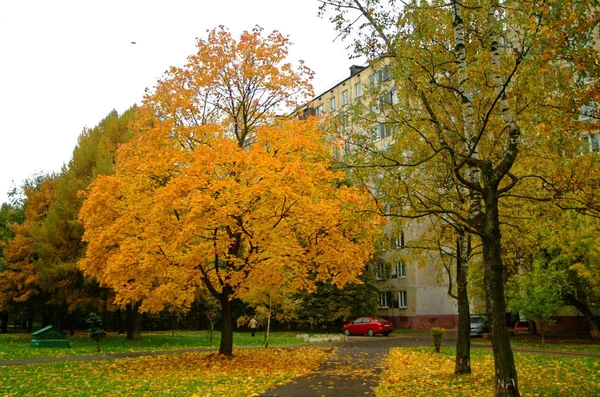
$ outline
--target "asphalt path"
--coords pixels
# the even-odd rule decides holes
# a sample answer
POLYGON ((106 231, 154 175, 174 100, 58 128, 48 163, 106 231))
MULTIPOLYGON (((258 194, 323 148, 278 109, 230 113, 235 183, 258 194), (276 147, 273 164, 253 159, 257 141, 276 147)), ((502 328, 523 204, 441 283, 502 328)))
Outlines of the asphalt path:
MULTIPOLYGON (((336 343, 337 354, 325 362, 320 369, 306 377, 298 378, 287 384, 261 394, 262 397, 335 397, 375 396, 374 389, 378 384, 389 349, 395 347, 432 345, 429 331, 406 334, 385 336, 379 335, 373 337, 361 336, 354 336, 348 337, 347 341, 336 343)), ((455 344, 455 334, 446 336, 444 345, 455 344)))

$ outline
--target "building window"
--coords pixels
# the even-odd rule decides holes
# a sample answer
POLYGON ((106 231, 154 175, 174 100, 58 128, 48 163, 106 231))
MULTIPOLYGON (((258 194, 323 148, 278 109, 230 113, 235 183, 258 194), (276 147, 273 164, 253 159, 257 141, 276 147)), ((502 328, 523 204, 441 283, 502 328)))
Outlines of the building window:
POLYGON ((390 124, 385 123, 381 123, 373 127, 373 136, 374 140, 379 140, 384 139, 390 136, 391 136, 391 128, 390 124))
POLYGON ((383 81, 387 81, 391 79, 392 77, 390 73, 390 69, 388 65, 385 65, 382 69, 381 74, 382 72, 382 79, 383 81))
POLYGON ((370 84, 374 87, 378 85, 383 81, 387 81, 391 79, 391 76, 389 72, 389 67, 385 65, 382 69, 375 72, 369 76, 370 84))
POLYGON ((398 308, 406 308, 408 307, 407 302, 407 291, 398 291, 398 308))
POLYGON ((380 292, 379 296, 380 300, 379 305, 380 308, 388 308, 389 306, 388 298, 389 296, 389 292, 380 292))
POLYGON ((394 278, 406 278, 406 264, 402 261, 398 261, 393 265, 392 270, 391 277, 394 278))
POLYGON ((586 120, 595 119, 597 118, 597 106, 595 102, 591 101, 590 102, 586 104, 581 106, 580 111, 580 120, 582 121, 586 120))
POLYGON ((376 273, 375 275, 377 280, 385 280, 389 278, 389 273, 388 268, 385 263, 377 263, 375 269, 376 273))
POLYGON ((354 96, 355 98, 359 98, 362 94, 362 92, 361 83, 359 82, 354 85, 354 96))
POLYGON ((397 249, 404 248, 405 246, 405 240, 404 231, 402 230, 394 237, 392 242, 394 243, 397 249))
POLYGON ((379 72, 375 72, 369 76, 369 81, 372 87, 374 87, 378 85, 381 81, 381 73, 379 72))
POLYGON ((396 90, 395 88, 390 91, 390 103, 393 105, 397 105, 399 102, 398 95, 396 90))
POLYGON ((344 106, 348 104, 348 92, 349 91, 345 90, 341 92, 342 98, 342 106, 344 106))
POLYGON ((587 144, 588 148, 589 151, 596 152, 600 151, 600 134, 596 133, 595 134, 587 135, 583 135, 582 140, 587 144))
POLYGON ((321 114, 322 112, 323 114, 323 105, 321 104, 317 106, 315 110, 315 115, 317 116, 321 114))
POLYGON ((335 111, 336 109, 336 102, 335 97, 331 97, 329 101, 329 106, 331 111, 335 111))

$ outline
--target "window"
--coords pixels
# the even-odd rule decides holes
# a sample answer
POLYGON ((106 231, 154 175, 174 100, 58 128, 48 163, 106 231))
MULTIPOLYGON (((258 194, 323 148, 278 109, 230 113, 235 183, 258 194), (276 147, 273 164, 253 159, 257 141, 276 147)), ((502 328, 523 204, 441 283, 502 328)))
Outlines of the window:
POLYGON ((393 243, 394 242, 397 249, 406 247, 405 246, 405 239, 404 232, 403 230, 399 232, 394 239, 393 243))
POLYGON ((336 109, 336 99, 335 97, 331 97, 329 101, 329 107, 331 111, 335 111, 336 109))
POLYGON ((387 81, 391 79, 390 69, 387 65, 383 67, 381 72, 383 81, 387 81))
POLYGON ((596 152, 600 151, 600 134, 597 133, 589 135, 585 135, 582 137, 583 141, 587 144, 589 152, 590 151, 596 152))
POLYGON ((391 277, 394 278, 406 278, 406 264, 402 261, 398 261, 393 265, 392 270, 391 277))
POLYGON ((361 83, 359 82, 354 85, 354 96, 355 98, 359 98, 362 94, 362 92, 361 83))
POLYGON ((341 92, 342 98, 342 106, 344 106, 348 104, 348 92, 349 91, 345 90, 341 92))
POLYGON ((586 104, 582 105, 580 109, 580 121, 584 121, 594 119, 598 118, 597 113, 597 106, 595 102, 591 101, 586 104))
POLYGON ((381 110, 380 105, 380 101, 378 100, 373 100, 371 107, 371 111, 374 113, 380 113, 381 110))
POLYGON ((396 90, 395 88, 390 91, 390 98, 389 100, 392 105, 397 105, 399 102, 398 95, 396 90))
POLYGON ((379 305, 380 308, 388 308, 389 306, 388 302, 389 292, 380 292, 379 296, 380 300, 379 305))
POLYGON ((391 135, 391 129, 390 124, 382 123, 381 123, 373 127, 373 136, 374 140, 378 140, 383 139, 391 135))
POLYGON ((372 87, 376 86, 377 85, 381 82, 381 72, 375 72, 369 76, 369 81, 372 87))
POLYGON ((398 308, 406 308, 408 307, 407 302, 407 291, 398 291, 398 308))
POLYGON ((407 296, 407 291, 396 291, 398 292, 390 291, 380 292, 379 297, 379 308, 392 308, 405 309, 408 307, 407 296))
POLYGON ((315 110, 315 115, 317 116, 321 114, 322 112, 323 114, 323 105, 321 104, 322 105, 318 105, 315 110))
POLYGON ((349 154, 351 151, 351 145, 349 140, 345 140, 344 143, 344 150, 345 154, 349 154))
POLYGON ((371 75, 369 77, 370 82, 371 86, 376 86, 382 82, 383 81, 387 81, 391 79, 391 76, 389 72, 389 67, 385 65, 382 69, 375 72, 371 75))
POLYGON ((377 263, 375 268, 376 274, 376 279, 380 280, 384 280, 389 278, 389 274, 388 269, 385 263, 377 263))

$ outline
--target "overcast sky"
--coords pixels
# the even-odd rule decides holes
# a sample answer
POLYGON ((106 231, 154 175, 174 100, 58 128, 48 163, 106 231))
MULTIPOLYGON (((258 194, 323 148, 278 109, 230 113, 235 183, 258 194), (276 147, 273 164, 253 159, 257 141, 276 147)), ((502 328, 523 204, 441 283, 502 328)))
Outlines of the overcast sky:
POLYGON ((141 100, 145 87, 152 87, 169 65, 181 66, 194 51, 195 37, 206 37, 206 31, 223 24, 237 37, 241 31, 260 25, 267 32, 277 30, 289 36, 294 44, 290 55, 292 59, 303 59, 316 73, 313 83, 317 95, 349 75, 349 66, 359 61, 349 59, 346 42, 334 41, 336 33, 329 21, 318 18, 318 0, 164 0, 0 0, 0 203, 8 200, 6 194, 13 184, 20 186, 23 180, 37 172, 59 171, 62 165, 69 161, 83 127, 92 128, 114 108, 120 113, 141 100))

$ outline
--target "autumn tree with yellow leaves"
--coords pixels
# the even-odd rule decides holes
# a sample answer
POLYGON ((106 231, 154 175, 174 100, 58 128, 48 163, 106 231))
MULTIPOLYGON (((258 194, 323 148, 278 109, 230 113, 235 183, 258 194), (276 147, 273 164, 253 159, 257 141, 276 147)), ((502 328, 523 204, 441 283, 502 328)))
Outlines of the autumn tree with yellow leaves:
POLYGON ((439 1, 320 0, 322 12, 326 13, 342 36, 355 38, 355 50, 373 62, 373 66, 381 72, 387 63, 393 84, 380 84, 381 91, 373 99, 384 98, 366 118, 366 126, 375 121, 386 122, 393 136, 385 150, 372 144, 372 139, 359 136, 347 138, 349 147, 366 154, 353 170, 368 170, 367 182, 379 178, 382 182, 377 191, 388 192, 388 203, 396 206, 389 216, 412 218, 436 216, 462 231, 477 236, 481 243, 487 309, 491 328, 495 367, 495 395, 500 396, 519 396, 518 378, 507 330, 504 288, 505 267, 503 262, 501 225, 506 223, 505 204, 521 206, 531 199, 558 203, 557 198, 572 197, 563 207, 581 206, 587 197, 595 200, 600 174, 592 168, 590 178, 578 179, 577 167, 589 161, 572 161, 567 170, 560 168, 581 154, 579 145, 581 137, 598 129, 597 107, 600 77, 596 37, 600 10, 598 1, 499 1, 495 0, 439 1), (588 188, 577 191, 583 182, 588 188))
POLYGON ((232 355, 233 341, 232 299, 244 297, 262 285, 288 290, 313 289, 316 282, 328 281, 338 286, 356 280, 373 251, 371 240, 377 229, 367 210, 370 203, 363 193, 346 185, 343 174, 331 170, 331 152, 317 122, 275 118, 276 112, 305 99, 310 93, 311 72, 301 64, 297 69, 285 61, 289 45, 289 39, 276 31, 265 36, 260 28, 243 32, 237 41, 225 28, 219 27, 198 41, 197 51, 183 68, 173 67, 146 97, 134 124, 135 138, 119 150, 116 175, 99 177, 89 190, 80 215, 88 245, 87 256, 78 264, 84 271, 115 291, 117 303, 139 303, 142 311, 157 311, 167 304, 189 307, 198 288, 206 288, 221 304, 221 335, 220 354, 232 355))

